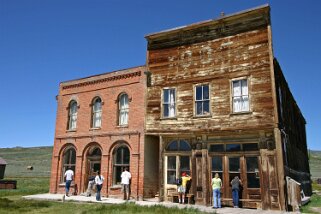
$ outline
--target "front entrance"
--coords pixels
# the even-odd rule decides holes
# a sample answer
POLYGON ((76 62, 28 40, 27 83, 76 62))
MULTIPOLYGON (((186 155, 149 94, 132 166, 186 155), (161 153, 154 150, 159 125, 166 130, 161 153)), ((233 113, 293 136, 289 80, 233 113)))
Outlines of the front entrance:
POLYGON ((210 157, 211 161, 211 177, 214 177, 215 173, 219 174, 222 181, 222 204, 228 206, 233 206, 232 199, 232 193, 231 182, 234 177, 237 176, 241 179, 243 185, 241 186, 239 194, 240 202, 239 206, 244 207, 256 208, 261 206, 261 179, 260 158, 258 155, 230 154, 224 154, 226 155, 214 156, 210 157))
POLYGON ((84 186, 85 186, 84 190, 86 190, 88 186, 88 181, 95 177, 97 171, 101 171, 101 153, 102 155, 100 148, 96 147, 92 147, 88 150, 87 157, 86 172, 84 182, 84 186))

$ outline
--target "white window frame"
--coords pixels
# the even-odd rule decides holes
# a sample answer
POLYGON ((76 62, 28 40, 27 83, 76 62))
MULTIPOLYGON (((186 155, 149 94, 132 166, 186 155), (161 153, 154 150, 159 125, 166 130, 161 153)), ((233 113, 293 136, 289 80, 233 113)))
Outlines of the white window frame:
POLYGON ((78 105, 77 101, 73 100, 71 101, 70 101, 68 109, 68 130, 76 130, 77 128, 77 119, 78 109, 78 105), (72 106, 76 105, 75 106, 75 107, 72 106), (74 110, 76 111, 73 111, 74 110))
POLYGON ((100 128, 102 124, 102 105, 103 103, 101 98, 100 97, 96 97, 93 101, 92 106, 92 128, 100 128), (98 103, 98 100, 100 100, 100 109, 95 109, 96 103, 98 103), (97 123, 98 121, 98 125, 97 123))
POLYGON ((126 126, 128 125, 129 117, 129 97, 127 93, 123 93, 119 95, 118 106, 118 125, 121 126, 126 126), (127 106, 123 107, 121 101, 122 103, 122 98, 124 97, 127 96, 127 106), (124 113, 125 114, 127 113, 126 121, 123 121, 122 117, 124 113))
MULTIPOLYGON (((177 96, 177 92, 176 88, 172 88, 174 87, 170 88, 163 88, 162 91, 162 118, 166 119, 169 118, 175 118, 177 114, 176 104, 177 96), (169 92, 173 90, 174 92, 173 102, 171 101, 171 97, 168 98, 169 101, 167 102, 165 102, 165 90, 168 90, 169 92), (166 116, 164 115, 165 111, 165 105, 168 105, 168 116, 166 116), (174 109, 174 113, 172 116, 170 113, 170 105, 173 105, 172 109, 174 109)), ((170 93, 167 94, 170 96, 170 93)))
POLYGON ((231 109, 232 113, 237 113, 235 114, 242 113, 246 113, 250 112, 250 78, 248 77, 240 77, 242 78, 232 79, 231 82, 231 109), (235 82, 240 82, 240 95, 234 95, 234 83, 237 83, 235 82), (241 99, 240 105, 242 106, 239 110, 237 110, 235 109, 234 100, 237 98, 241 99), (246 80, 247 86, 247 91, 244 92, 244 90, 242 86, 242 84, 244 80, 246 80), (247 97, 247 103, 248 101, 247 108, 243 107, 246 101, 244 101, 247 97))
POLYGON ((195 117, 203 117, 210 116, 211 114, 211 88, 209 83, 201 83, 203 84, 198 84, 194 86, 194 113, 195 117), (201 114, 197 114, 197 102, 202 102, 204 104, 207 100, 209 104, 209 107, 208 105, 209 110, 205 115, 204 110, 203 104, 202 107, 202 112, 201 114), (208 86, 208 99, 204 99, 203 96, 203 86, 208 86), (202 98, 201 100, 197 100, 197 89, 198 87, 202 87, 202 98))

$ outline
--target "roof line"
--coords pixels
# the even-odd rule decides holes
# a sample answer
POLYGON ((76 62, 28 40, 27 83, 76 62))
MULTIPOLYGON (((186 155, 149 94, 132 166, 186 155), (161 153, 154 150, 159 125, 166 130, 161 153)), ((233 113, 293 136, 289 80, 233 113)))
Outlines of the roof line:
POLYGON ((264 4, 262 5, 248 9, 240 11, 226 15, 222 16, 216 18, 203 21, 194 23, 187 25, 177 27, 164 30, 158 32, 150 33, 144 36, 146 38, 159 34, 166 33, 173 31, 176 31, 181 30, 185 28, 194 26, 207 23, 214 21, 217 21, 235 16, 243 14, 257 10, 269 7, 269 4, 264 4))

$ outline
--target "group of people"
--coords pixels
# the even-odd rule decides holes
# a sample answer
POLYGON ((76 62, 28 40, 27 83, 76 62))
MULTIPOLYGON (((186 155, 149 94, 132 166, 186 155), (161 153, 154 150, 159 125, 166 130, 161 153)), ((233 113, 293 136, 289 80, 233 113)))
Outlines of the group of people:
MULTIPOLYGON (((213 178, 211 183, 213 192, 213 207, 214 209, 219 208, 221 208, 221 197, 220 199, 221 192, 222 182, 220 178, 218 173, 215 173, 215 177, 213 178)), ((230 183, 232 188, 232 195, 234 208, 238 208, 239 206, 239 193, 242 182, 239 178, 238 176, 235 176, 230 183)))
MULTIPOLYGON (((88 187, 88 189, 92 189, 92 188, 95 183, 96 187, 96 199, 97 201, 101 201, 101 191, 105 178, 101 175, 99 171, 97 171, 95 177, 93 178, 89 178, 88 187)), ((124 168, 122 173, 121 176, 121 181, 122 191, 124 194, 124 200, 129 200, 130 192, 130 184, 131 174, 128 170, 128 168, 124 168)), ((71 183, 74 177, 74 172, 70 169, 72 168, 68 168, 64 175, 66 182, 65 186, 66 196, 69 197, 69 194, 71 183)), ((87 194, 88 197, 91 194, 87 194)))
MULTIPOLYGON (((211 182, 213 195, 213 208, 218 209, 216 208, 221 208, 221 195, 222 181, 220 178, 218 173, 215 173, 215 175, 211 182)), ((186 194, 188 191, 188 186, 187 184, 191 181, 191 177, 185 172, 182 172, 182 177, 177 179, 176 183, 178 186, 177 190, 179 194, 179 203, 185 203, 185 198, 186 194)), ((234 208, 238 208, 239 206, 239 195, 240 187, 242 186, 242 182, 237 175, 236 175, 230 183, 232 188, 232 195, 234 208)))

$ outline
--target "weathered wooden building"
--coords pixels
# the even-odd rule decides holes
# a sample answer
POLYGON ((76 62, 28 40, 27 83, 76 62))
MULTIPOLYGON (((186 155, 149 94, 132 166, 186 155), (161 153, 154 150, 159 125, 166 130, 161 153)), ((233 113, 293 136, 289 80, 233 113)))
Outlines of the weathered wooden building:
POLYGON ((189 173, 192 177, 191 193, 194 194, 196 203, 209 205, 212 200, 210 181, 214 173, 218 171, 223 181, 222 196, 224 205, 232 205, 232 201, 230 181, 236 174, 243 180, 241 199, 243 207, 283 210, 287 209, 286 176, 290 176, 303 184, 306 194, 311 193, 310 175, 308 162, 305 129, 305 121, 288 87, 281 70, 273 54, 270 14, 270 7, 265 5, 260 7, 230 15, 222 16, 216 19, 147 35, 148 46, 147 55, 148 84, 147 88, 145 129, 146 135, 146 144, 153 146, 154 157, 151 161, 158 167, 157 183, 161 200, 168 200, 172 191, 176 190, 175 179, 183 172, 189 173))

